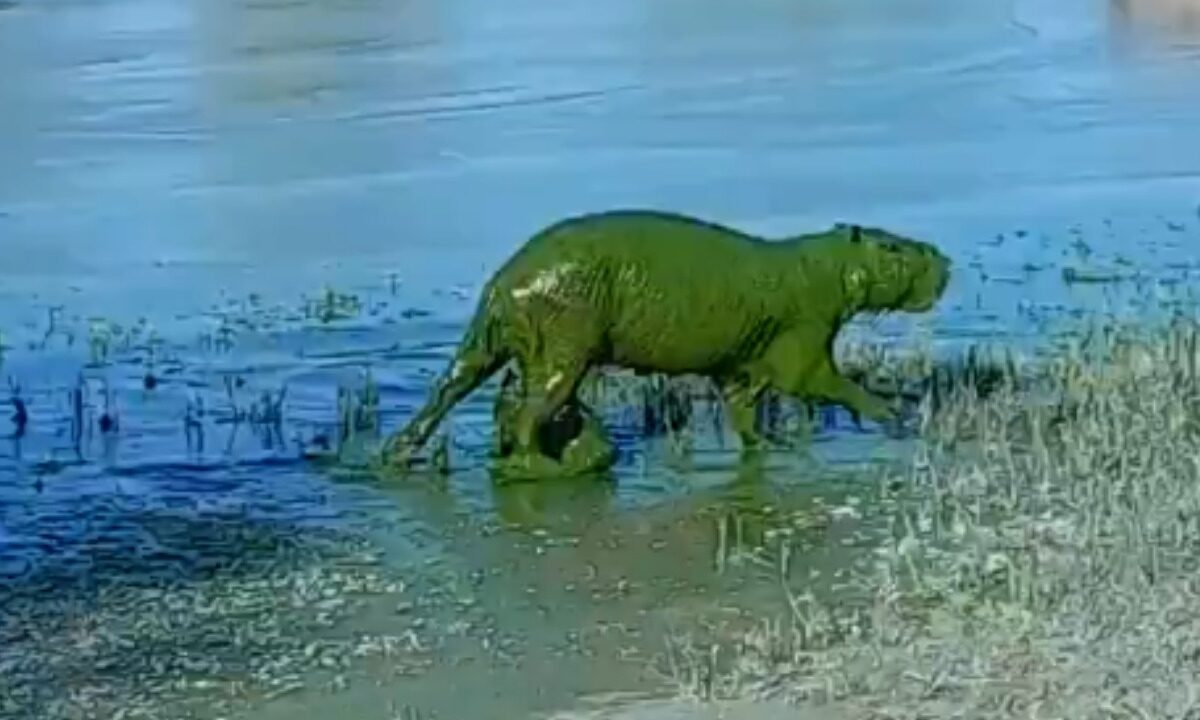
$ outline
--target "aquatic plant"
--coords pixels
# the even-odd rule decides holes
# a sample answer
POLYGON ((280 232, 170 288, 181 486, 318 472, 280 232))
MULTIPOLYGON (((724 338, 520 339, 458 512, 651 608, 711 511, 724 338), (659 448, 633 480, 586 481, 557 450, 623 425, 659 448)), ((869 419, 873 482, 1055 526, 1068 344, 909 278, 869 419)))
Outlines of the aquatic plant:
POLYGON ((200 453, 204 452, 204 422, 206 414, 203 395, 193 394, 187 400, 183 421, 184 425, 185 442, 189 451, 200 453))
POLYGON ((106 319, 97 317, 89 319, 88 330, 88 344, 90 356, 90 365, 99 366, 107 362, 112 350, 112 346, 118 330, 115 325, 106 319))
POLYGON ((25 433, 29 419, 29 415, 27 405, 21 394, 21 388, 14 378, 10 377, 8 380, 10 393, 9 402, 13 409, 11 419, 13 429, 11 435, 14 438, 21 438, 25 433))
POLYGON ((314 460, 331 460, 337 462, 349 460, 351 455, 370 454, 370 448, 376 444, 380 433, 380 390, 370 367, 364 369, 362 382, 356 387, 348 387, 339 383, 335 391, 336 418, 333 427, 320 431, 298 443, 305 457, 314 460))
POLYGON ((336 321, 357 317, 363 309, 363 304, 361 300, 356 294, 340 292, 327 285, 316 298, 303 297, 304 315, 305 319, 316 319, 324 325, 336 321))
POLYGON ((103 410, 97 421, 97 425, 102 434, 107 435, 119 433, 120 423, 119 415, 114 394, 107 380, 103 378, 102 383, 103 410))

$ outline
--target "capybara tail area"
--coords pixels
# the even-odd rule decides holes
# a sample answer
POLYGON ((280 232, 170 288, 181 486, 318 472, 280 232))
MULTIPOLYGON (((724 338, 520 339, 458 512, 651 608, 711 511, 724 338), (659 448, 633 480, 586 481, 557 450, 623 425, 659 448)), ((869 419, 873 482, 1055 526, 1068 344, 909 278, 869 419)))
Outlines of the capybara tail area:
POLYGON ((413 419, 389 441, 388 453, 406 457, 420 449, 427 441, 450 410, 501 368, 511 357, 502 340, 502 320, 485 298, 467 329, 454 358, 437 381, 428 400, 413 419))

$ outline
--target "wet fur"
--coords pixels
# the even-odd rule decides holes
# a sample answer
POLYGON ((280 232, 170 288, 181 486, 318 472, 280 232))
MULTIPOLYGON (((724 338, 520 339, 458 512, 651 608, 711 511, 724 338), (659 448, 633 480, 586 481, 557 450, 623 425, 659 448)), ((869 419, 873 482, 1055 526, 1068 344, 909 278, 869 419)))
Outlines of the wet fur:
POLYGON ((686 216, 648 211, 621 211, 587 215, 557 223, 532 237, 489 281, 454 360, 437 383, 428 402, 390 442, 386 452, 403 464, 421 447, 451 408, 511 361, 518 365, 520 386, 511 424, 510 466, 537 464, 542 472, 564 471, 558 460, 541 452, 540 433, 562 408, 575 405, 577 385, 592 367, 607 365, 670 375, 687 373, 711 377, 722 391, 732 425, 748 449, 761 443, 754 426, 754 402, 768 386, 798 398, 842 404, 858 415, 882 422, 894 414, 886 402, 839 374, 833 362, 833 344, 839 329, 857 313, 892 311, 924 312, 932 308, 948 284, 950 261, 933 246, 879 229, 840 224, 822 232, 771 241, 686 216))

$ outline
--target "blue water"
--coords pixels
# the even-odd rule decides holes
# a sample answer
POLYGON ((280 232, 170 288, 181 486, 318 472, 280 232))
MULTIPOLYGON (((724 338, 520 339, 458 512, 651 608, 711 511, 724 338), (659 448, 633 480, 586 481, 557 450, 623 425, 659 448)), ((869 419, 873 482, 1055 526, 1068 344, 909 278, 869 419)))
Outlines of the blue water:
MULTIPOLYGON (((482 282, 530 233, 565 215, 620 206, 679 210, 769 235, 807 231, 840 220, 877 224, 939 243, 955 261, 956 276, 939 310, 922 320, 942 343, 1037 335, 1028 314, 1128 308, 1129 298, 1180 293, 1194 281, 1200 226, 1200 34, 1184 0, 806 2, 677 0, 585 2, 374 0, 19 0, 0 4, 0 309, 5 374, 29 413, 20 436, 0 441, 0 579, 78 584, 164 572, 198 573, 229 560, 214 544, 185 552, 186 538, 147 529, 165 514, 201 525, 218 517, 287 528, 367 525, 384 517, 428 530, 459 516, 491 517, 505 505, 479 465, 490 436, 486 392, 466 403, 453 419, 457 472, 443 491, 380 492, 367 482, 343 482, 298 457, 337 431, 337 389, 361 387, 368 369, 381 390, 380 423, 389 431, 411 414, 452 350, 482 282), (1124 259, 1146 275, 1141 285, 1065 285, 1063 268, 1119 270, 1124 259), (303 310, 328 287, 359 297, 359 311, 327 324, 303 310), (278 422, 233 421, 268 393, 268 406, 286 386, 278 422), (98 343, 109 321, 140 334, 98 343)), ((617 505, 630 512, 730 480, 730 454, 713 452, 704 472, 658 473, 633 440, 617 474, 617 505)), ((889 445, 879 434, 834 430, 819 443, 827 458, 858 459, 889 445)), ((773 479, 784 486, 798 479, 780 470, 773 479)), ((2 412, 0 433, 19 429, 2 412)))

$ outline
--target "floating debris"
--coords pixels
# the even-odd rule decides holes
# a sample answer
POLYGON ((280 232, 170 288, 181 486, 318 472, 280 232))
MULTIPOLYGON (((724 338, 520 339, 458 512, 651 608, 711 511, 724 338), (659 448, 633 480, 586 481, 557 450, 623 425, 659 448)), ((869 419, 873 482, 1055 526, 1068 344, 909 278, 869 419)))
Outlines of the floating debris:
POLYGON ((1068 284, 1095 284, 1116 283, 1134 279, 1115 271, 1095 269, 1078 269, 1071 267, 1065 267, 1062 271, 1062 280, 1068 284))

